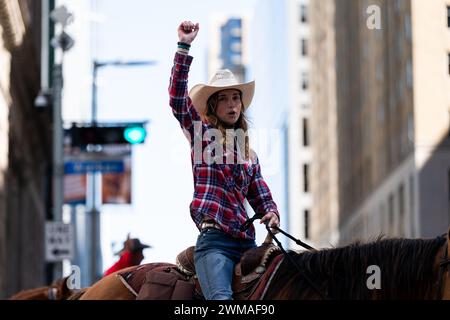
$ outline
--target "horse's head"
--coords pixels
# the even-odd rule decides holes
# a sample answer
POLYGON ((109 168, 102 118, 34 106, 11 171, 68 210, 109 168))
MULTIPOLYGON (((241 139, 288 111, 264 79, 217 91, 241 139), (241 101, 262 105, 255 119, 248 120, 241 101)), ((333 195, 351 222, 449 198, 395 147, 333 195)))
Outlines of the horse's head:
POLYGON ((49 286, 47 286, 31 289, 20 291, 8 299, 12 300, 65 300, 74 292, 67 287, 67 276, 66 278, 62 278, 55 281, 49 286))

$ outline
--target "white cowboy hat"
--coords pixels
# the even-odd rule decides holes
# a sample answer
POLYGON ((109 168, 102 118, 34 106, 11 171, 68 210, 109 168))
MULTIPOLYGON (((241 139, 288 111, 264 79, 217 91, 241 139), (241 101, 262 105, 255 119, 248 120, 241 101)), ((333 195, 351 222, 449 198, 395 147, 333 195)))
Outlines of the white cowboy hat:
POLYGON ((208 84, 200 84, 196 85, 190 90, 189 95, 191 97, 193 105, 197 112, 203 115, 206 114, 207 108, 207 99, 213 94, 219 91, 229 89, 236 89, 240 91, 244 108, 244 112, 248 108, 254 96, 255 84, 255 80, 245 83, 239 83, 239 82, 231 71, 227 69, 219 70, 213 75, 208 84))

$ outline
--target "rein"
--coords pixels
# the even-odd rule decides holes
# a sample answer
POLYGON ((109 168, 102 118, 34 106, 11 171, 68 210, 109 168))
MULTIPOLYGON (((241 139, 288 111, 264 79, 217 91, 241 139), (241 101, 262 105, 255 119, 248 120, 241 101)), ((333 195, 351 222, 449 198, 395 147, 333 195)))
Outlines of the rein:
MULTIPOLYGON (((303 272, 301 268, 295 260, 286 252, 281 243, 277 238, 268 225, 268 223, 265 224, 267 230, 269 234, 275 241, 285 257, 292 263, 299 273, 319 295, 322 299, 326 300, 330 300, 330 297, 322 292, 316 284, 303 272)), ((297 244, 309 250, 315 250, 314 248, 298 239, 297 239, 288 233, 276 226, 271 228, 280 232, 287 237, 292 240, 297 244)), ((257 219, 261 219, 262 215, 255 214, 252 218, 248 219, 240 229, 244 231, 249 228, 249 226, 257 219)))

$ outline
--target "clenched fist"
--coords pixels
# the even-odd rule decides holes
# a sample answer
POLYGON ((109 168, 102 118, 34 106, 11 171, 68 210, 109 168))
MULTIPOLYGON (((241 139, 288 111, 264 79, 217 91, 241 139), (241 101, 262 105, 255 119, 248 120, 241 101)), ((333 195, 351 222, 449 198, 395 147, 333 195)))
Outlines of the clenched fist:
POLYGON ((194 24, 190 21, 184 21, 179 25, 178 29, 178 33, 179 41, 184 43, 191 44, 192 42, 196 37, 198 33, 199 29, 199 23, 194 24))

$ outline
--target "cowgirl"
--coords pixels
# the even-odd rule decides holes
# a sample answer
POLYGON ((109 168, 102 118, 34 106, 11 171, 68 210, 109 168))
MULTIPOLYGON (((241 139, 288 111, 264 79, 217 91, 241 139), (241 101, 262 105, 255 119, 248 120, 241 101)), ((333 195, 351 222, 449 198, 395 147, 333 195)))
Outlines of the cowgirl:
POLYGON ((193 57, 189 55, 189 49, 199 30, 199 25, 186 20, 178 26, 178 49, 175 55, 169 86, 170 104, 173 112, 191 143, 191 156, 194 179, 194 195, 190 207, 191 216, 200 231, 197 241, 194 258, 197 275, 204 295, 206 299, 232 299, 232 290, 231 286, 234 267, 246 250, 255 246, 255 230, 252 224, 246 231, 239 230, 248 217, 244 204, 246 198, 257 214, 262 216, 261 223, 268 223, 269 227, 279 226, 279 213, 270 191, 261 174, 260 165, 254 151, 249 148, 248 140, 245 136, 248 126, 244 112, 249 106, 253 97, 255 85, 254 81, 240 84, 229 70, 218 70, 208 84, 200 84, 193 87, 188 94, 188 73, 193 57))

